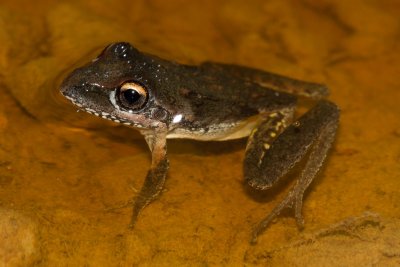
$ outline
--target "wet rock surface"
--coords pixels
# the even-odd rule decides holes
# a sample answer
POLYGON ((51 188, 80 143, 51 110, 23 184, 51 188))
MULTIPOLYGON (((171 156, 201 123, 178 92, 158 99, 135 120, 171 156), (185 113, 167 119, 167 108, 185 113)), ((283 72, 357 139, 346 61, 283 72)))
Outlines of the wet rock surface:
POLYGON ((348 2, 328 1, 206 1, 188 4, 184 1, 132 1, 43 1, 29 2, 4 0, 0 5, 0 179, 0 209, 5 212, 1 217, 0 243, 9 242, 10 246, 0 246, 0 258, 7 259, 7 266, 33 265, 43 266, 194 265, 271 265, 347 266, 373 264, 398 265, 400 241, 398 234, 400 190, 400 104, 400 68, 398 11, 400 7, 397 1, 372 1, 360 0, 348 2), (305 230, 298 231, 290 212, 281 215, 261 237, 255 247, 248 244, 252 227, 272 209, 285 194, 284 187, 255 196, 246 189, 241 175, 245 141, 222 143, 206 143, 175 140, 169 143, 170 170, 164 193, 143 212, 134 230, 128 230, 131 209, 127 205, 140 187, 150 164, 149 152, 143 138, 135 131, 77 111, 58 94, 58 85, 66 72, 90 59, 107 44, 122 40, 130 42, 141 50, 184 63, 194 64, 207 60, 250 66, 328 85, 331 91, 330 97, 342 110, 338 136, 324 169, 308 191, 304 205, 305 230))

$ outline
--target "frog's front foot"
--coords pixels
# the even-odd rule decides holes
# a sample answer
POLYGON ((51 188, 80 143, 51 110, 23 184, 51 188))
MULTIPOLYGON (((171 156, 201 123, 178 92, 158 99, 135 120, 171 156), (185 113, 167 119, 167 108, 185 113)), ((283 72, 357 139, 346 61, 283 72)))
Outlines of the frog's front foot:
POLYGON ((336 105, 326 100, 322 100, 313 108, 289 126, 280 128, 278 126, 285 123, 285 116, 282 114, 273 115, 277 118, 274 124, 272 119, 261 125, 255 130, 255 134, 250 137, 246 152, 246 157, 244 165, 245 177, 251 186, 263 190, 268 189, 283 177, 297 163, 307 155, 308 157, 304 168, 295 184, 281 203, 276 206, 270 214, 266 217, 257 225, 252 234, 251 243, 255 243, 259 235, 264 231, 274 218, 278 216, 283 209, 288 208, 293 208, 298 226, 302 228, 304 220, 301 213, 304 193, 316 175, 322 164, 333 141, 337 128, 339 117, 339 110, 336 105), (267 133, 268 137, 264 137, 267 133))

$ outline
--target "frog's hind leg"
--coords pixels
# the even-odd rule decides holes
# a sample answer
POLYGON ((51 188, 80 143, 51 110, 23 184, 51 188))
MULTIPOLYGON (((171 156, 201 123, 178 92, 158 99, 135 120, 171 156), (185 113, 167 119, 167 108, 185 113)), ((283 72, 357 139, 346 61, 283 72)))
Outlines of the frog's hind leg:
POLYGON ((249 144, 246 150, 246 156, 244 164, 244 169, 245 177, 249 184, 257 189, 264 190, 269 188, 275 184, 304 157, 308 155, 304 168, 295 184, 290 190, 286 197, 277 205, 269 215, 262 220, 254 230, 252 236, 252 242, 256 242, 258 235, 265 230, 272 220, 285 208, 293 208, 295 212, 295 216, 298 226, 303 227, 303 220, 301 212, 304 193, 316 175, 321 166, 334 139, 338 124, 339 116, 339 110, 336 105, 326 100, 322 100, 315 106, 296 121, 283 130, 278 127, 280 121, 267 120, 256 129, 254 134, 249 139, 249 144), (268 134, 267 139, 261 135, 268 134))
POLYGON ((328 87, 322 84, 304 81, 268 72, 258 71, 254 76, 254 81, 264 87, 270 88, 275 90, 292 94, 305 97, 310 98, 317 100, 327 97, 329 95, 329 91, 328 87))
POLYGON ((217 71, 222 71, 231 75, 247 81, 254 82, 264 87, 270 88, 275 90, 318 100, 328 96, 329 92, 328 88, 322 84, 304 81, 269 72, 253 68, 236 65, 216 63, 210 62, 205 62, 202 66, 209 69, 213 69, 217 71))

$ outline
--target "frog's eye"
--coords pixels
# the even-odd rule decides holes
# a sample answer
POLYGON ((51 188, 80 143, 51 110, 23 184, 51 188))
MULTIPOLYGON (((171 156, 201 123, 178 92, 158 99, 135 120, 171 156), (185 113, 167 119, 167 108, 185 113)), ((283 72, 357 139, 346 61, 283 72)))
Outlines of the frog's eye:
POLYGON ((147 103, 148 97, 148 93, 146 88, 140 84, 131 81, 123 83, 118 89, 117 92, 117 96, 119 104, 123 107, 129 110, 136 110, 140 109, 147 103))

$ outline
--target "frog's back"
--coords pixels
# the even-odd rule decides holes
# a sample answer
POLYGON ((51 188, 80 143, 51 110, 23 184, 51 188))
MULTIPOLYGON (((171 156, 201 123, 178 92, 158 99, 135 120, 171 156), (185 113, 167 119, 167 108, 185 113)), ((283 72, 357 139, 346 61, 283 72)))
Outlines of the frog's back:
POLYGON ((296 102, 296 97, 288 93, 280 92, 274 90, 263 86, 253 81, 245 80, 226 72, 223 68, 212 67, 211 63, 194 67, 192 66, 181 66, 187 70, 180 72, 184 74, 180 83, 185 86, 181 90, 180 95, 192 103, 194 108, 203 113, 208 110, 215 112, 234 115, 236 118, 240 116, 247 117, 264 112, 271 112, 291 106, 296 102))
POLYGON ((251 131, 259 122, 258 114, 280 110, 294 104, 296 99, 291 95, 275 91, 271 89, 263 87, 255 82, 247 81, 231 75, 222 69, 214 68, 209 68, 205 65, 195 66, 178 65, 177 70, 180 78, 178 92, 180 98, 182 103, 186 103, 190 110, 185 117, 185 121, 170 134, 168 138, 189 138, 201 140, 223 140, 241 138, 249 135, 251 131))

